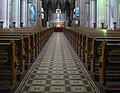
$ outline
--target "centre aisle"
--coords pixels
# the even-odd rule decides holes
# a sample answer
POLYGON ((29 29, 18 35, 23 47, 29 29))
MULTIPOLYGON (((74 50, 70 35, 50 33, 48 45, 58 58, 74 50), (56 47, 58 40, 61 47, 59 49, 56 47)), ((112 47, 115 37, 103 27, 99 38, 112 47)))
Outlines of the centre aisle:
POLYGON ((66 37, 65 37, 63 32, 54 32, 45 46, 41 53, 33 64, 23 80, 18 87, 15 93, 55 93, 100 93, 99 90, 91 78, 87 71, 84 67, 81 62, 78 58, 71 46, 66 37))

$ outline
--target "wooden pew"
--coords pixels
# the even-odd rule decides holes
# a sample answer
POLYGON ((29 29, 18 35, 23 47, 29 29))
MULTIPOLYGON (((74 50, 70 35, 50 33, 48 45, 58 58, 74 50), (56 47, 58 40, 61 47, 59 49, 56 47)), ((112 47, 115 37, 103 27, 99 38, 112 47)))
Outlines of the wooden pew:
POLYGON ((99 64, 99 76, 100 74, 99 80, 99 84, 104 87, 104 88, 108 93, 111 92, 119 92, 120 90, 120 57, 119 59, 120 55, 120 39, 118 40, 113 40, 113 38, 110 42, 110 40, 106 40, 102 42, 102 50, 100 59, 99 64))
POLYGON ((10 42, 8 41, 13 40, 14 40, 16 45, 15 47, 17 59, 18 59, 18 63, 20 67, 19 68, 19 69, 22 73, 24 70, 25 58, 24 59, 25 53, 25 51, 23 47, 24 43, 23 38, 21 37, 19 38, 0 38, 0 43, 10 42))
MULTIPOLYGON (((110 37, 112 36, 107 35, 109 36, 86 36, 86 44, 84 50, 85 50, 84 55, 85 53, 85 63, 87 67, 89 70, 93 68, 89 66, 91 64, 87 64, 91 62, 90 61, 94 56, 95 58, 94 51, 95 50, 97 46, 93 45, 96 44, 97 44, 97 40, 102 39, 116 39, 114 40, 120 39, 120 37, 115 36, 117 35, 110 37), (92 50, 93 50, 93 51, 92 52, 92 50), (92 55, 91 56, 91 54, 92 54, 92 55)), ((92 69, 91 71, 93 72, 92 69)))
POLYGON ((76 47, 74 48, 76 52, 84 64, 86 68, 90 71, 91 75, 95 76, 94 79, 98 81, 101 86, 106 90, 106 92, 110 93, 114 91, 118 92, 119 91, 120 91, 120 78, 119 80, 120 74, 120 64, 118 63, 119 59, 119 46, 116 42, 119 42, 120 40, 120 32, 116 31, 110 31, 98 29, 91 29, 85 28, 75 29, 73 27, 71 31, 71 28, 67 29, 65 27, 64 32, 65 34, 68 39, 72 45, 76 47), (104 52, 102 48, 103 46, 102 44, 104 41, 107 42, 107 46, 106 50, 108 49, 109 51, 106 52, 111 53, 107 56, 103 56, 101 55, 106 53, 104 49, 104 52), (105 63, 103 67, 103 64, 101 67, 101 58, 103 60, 104 57, 113 61, 109 62, 109 60, 105 61, 102 61, 103 62, 105 63), (117 63, 115 60, 112 59, 117 59, 117 63), (118 48, 117 50, 113 49, 115 48, 118 48), (112 49, 112 52, 109 50, 110 49, 112 49), (110 54, 113 53, 114 53, 114 55, 110 54), (116 81, 119 82, 119 83, 116 83, 116 81), (110 44, 112 41, 112 45, 110 44), (115 74, 112 73, 116 72, 115 73, 115 74), (107 61, 107 66, 106 64, 107 61), (113 64, 115 65, 110 65, 113 64), (99 54, 96 54, 97 53, 99 54))
MULTIPOLYGON (((1 74, 0 77, 2 78, 0 79, 1 81, 0 81, 0 84, 3 84, 4 86, 0 87, 0 92, 3 92, 4 91, 4 92, 9 92, 12 88, 15 87, 17 81, 17 79, 18 78, 17 76, 19 71, 21 71, 21 74, 22 74, 22 72, 25 73, 25 70, 28 70, 31 65, 31 64, 36 58, 42 49, 45 44, 47 42, 50 36, 52 35, 53 31, 52 29, 44 29, 41 31, 40 29, 37 28, 35 28, 31 30, 31 28, 29 28, 27 29, 26 27, 25 29, 12 29, 11 31, 10 29, 4 29, 4 30, 2 29, 2 31, 0 31, 0 44, 2 45, 2 44, 5 45, 5 44, 10 43, 9 45, 11 45, 10 41, 14 41, 15 46, 14 47, 15 48, 15 52, 13 53, 15 55, 15 60, 16 60, 16 62, 15 65, 11 65, 16 67, 14 67, 16 69, 14 70, 11 68, 9 70, 11 72, 11 71, 15 71, 15 73, 13 73, 10 75, 9 74, 7 75, 7 74, 2 74, 2 73, 0 73, 1 74), (8 83, 4 83, 7 82, 5 81, 5 82, 2 82, 2 79, 6 75, 6 78, 9 80, 9 82, 8 83), (10 78, 13 78, 14 75, 14 79, 15 79, 14 82, 13 81, 10 81, 11 79, 8 79, 9 77, 10 76, 10 78), (2 75, 3 77, 1 77, 1 75, 2 75), (37 30, 39 30, 38 32, 37 30), (33 58, 33 56, 35 57, 33 58), (12 84, 11 82, 13 82, 12 84), (27 30, 27 31, 24 31, 27 30), (6 42, 8 42, 6 43, 6 42), (27 68, 25 69, 25 68, 27 68), (20 63, 21 62, 21 63, 20 63), (14 83, 14 84, 13 84, 14 83)), ((2 59, 6 59, 7 58, 7 56, 2 56, 0 57, 0 61, 2 61, 0 64, 0 66, 2 66, 4 69, 2 69, 2 71, 0 70, 0 72, 3 72, 3 70, 5 71, 7 71, 8 64, 7 63, 5 67, 3 66, 3 64, 1 64, 2 62, 5 62, 5 61, 2 61, 2 59)), ((0 50, 2 51, 1 49, 3 48, 2 46, 0 46, 0 50)), ((7 53, 4 50, 5 54, 7 53)), ((11 60, 9 60, 11 62, 11 60)), ((9 49, 9 46, 8 49, 9 49)), ((9 55, 9 56, 11 56, 9 55)), ((4 47, 5 48, 5 47, 4 47)), ((6 49, 5 50, 6 50, 6 49)))
MULTIPOLYGON (((30 35, 28 34, 24 34, 22 35, 21 33, 17 34, 13 32, 10 33, 10 31, 8 35, 6 32, 5 32, 1 32, 0 34, 0 38, 13 39, 13 40, 21 37, 23 38, 21 39, 23 43, 23 45, 22 45, 25 52, 24 57, 23 57, 25 60, 25 68, 26 70, 29 66, 31 62, 31 61, 30 58, 31 60, 30 54, 31 56, 30 51, 31 51, 30 42, 30 35)), ((17 31, 17 33, 18 33, 18 32, 17 31)), ((16 43, 17 43, 17 42, 16 41, 16 43)))
MULTIPOLYGON (((94 71, 91 73, 97 77, 97 79, 98 79, 101 86, 104 86, 104 83, 101 84, 101 82, 106 81, 108 78, 108 76, 103 74, 105 72, 103 71, 104 72, 99 71, 99 65, 94 64, 97 63, 92 61, 95 61, 94 59, 96 59, 97 61, 97 56, 99 56, 95 53, 95 49, 96 51, 99 46, 100 49, 100 45, 102 41, 103 42, 106 38, 107 39, 109 40, 106 40, 110 42, 112 38, 112 41, 116 42, 118 40, 119 41, 120 40, 119 33, 120 32, 113 33, 115 32, 110 33, 112 32, 109 33, 109 31, 105 36, 103 35, 98 34, 98 36, 96 33, 96 37, 93 39, 95 42, 91 42, 91 39, 86 39, 86 44, 86 49, 84 53, 85 54, 89 55, 90 54, 90 56, 85 56, 87 57, 84 59, 88 61, 84 62, 86 63, 87 69, 89 65, 88 66, 88 62, 89 57, 91 57, 91 60, 92 58, 91 66, 92 64, 91 69, 91 71, 94 71), (92 43, 98 45, 96 46, 95 46, 92 48, 93 51, 91 52, 88 51, 91 50, 91 47, 90 49, 91 45, 87 43, 87 42, 92 43), (102 77, 107 78, 106 80, 101 79, 102 77), (101 72, 97 75, 96 76, 95 74, 99 73, 97 71, 101 72), (113 37, 108 37, 111 36, 111 33, 113 37), (96 44, 96 42, 97 41, 98 41, 98 44, 96 44), (95 56, 92 55, 92 57, 91 54, 95 54, 93 55, 95 56), (98 39, 96 40, 94 39, 98 39), (100 40, 101 38, 101 41, 100 40)), ((113 86, 108 89, 109 86, 107 84, 106 87, 107 87, 106 90, 116 91, 120 91, 120 88, 118 86, 120 86, 120 84, 119 84, 116 86, 111 84, 113 86)), ((109 79, 110 77, 112 81, 114 76, 114 80, 118 79, 117 78, 115 74, 112 74, 111 77, 109 75, 109 79)), ((101 57, 100 57, 97 62, 98 62, 100 61, 101 57)), ((119 78, 120 76, 120 75, 116 73, 118 76, 119 78)), ((113 81, 112 83, 117 83, 113 81)), ((116 70, 119 71, 119 70, 120 69, 116 70)), ((108 73, 109 72, 105 73, 108 74, 108 73)), ((106 68, 108 67, 103 67, 106 68)), ((107 71, 109 70, 104 70, 107 71)), ((119 83, 119 80, 118 81, 119 83)))
POLYGON ((15 51, 16 51, 15 48, 16 44, 15 46, 15 42, 16 41, 12 40, 11 41, 3 43, 0 43, 0 91, 7 91, 9 90, 16 85, 16 79, 17 69, 17 65, 18 63, 16 58, 15 51))

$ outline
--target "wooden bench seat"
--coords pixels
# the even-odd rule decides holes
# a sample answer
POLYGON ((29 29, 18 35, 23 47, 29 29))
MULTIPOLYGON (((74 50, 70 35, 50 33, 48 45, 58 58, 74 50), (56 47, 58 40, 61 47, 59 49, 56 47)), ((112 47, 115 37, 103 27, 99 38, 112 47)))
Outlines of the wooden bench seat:
MULTIPOLYGON (((16 82, 16 78, 17 72, 16 74, 17 68, 16 66, 17 62, 15 52, 15 41, 13 40, 9 40, 9 43, 7 40, 7 43, 2 43, 4 42, 0 43, 0 52, 2 49, 2 53, 3 51, 6 53, 3 53, 4 57, 5 55, 8 60, 7 63, 5 58, 5 61, 1 61, 0 64, 1 68, 0 66, 0 83, 1 81, 4 82, 9 82, 11 85, 11 87, 15 86, 16 82), (7 53, 7 57, 6 55, 7 53)), ((4 87, 6 87, 5 85, 4 87)))
POLYGON ((15 40, 16 42, 16 46, 17 44, 16 49, 20 48, 19 49, 19 52, 17 53, 18 57, 18 59, 20 59, 19 61, 23 63, 23 60, 22 62, 21 59, 26 61, 24 63, 25 64, 26 62, 26 70, 27 68, 27 64, 28 66, 31 62, 30 59, 30 51, 29 53, 30 49, 30 38, 28 34, 24 35, 25 36, 21 35, 14 35, 16 36, 12 35, 12 32, 11 35, 7 35, 6 37, 6 35, 2 36, 0 36, 0 40, 5 40, 3 42, 6 40, 15 40), (28 56, 29 56, 29 57, 28 58, 28 56), (28 64, 28 63, 29 63, 29 64, 28 64))
POLYGON ((7 82, 0 81, 0 93, 9 93, 9 92, 11 89, 11 83, 7 82))
MULTIPOLYGON (((93 46, 95 47, 91 49, 93 50, 92 53, 93 54, 95 55, 91 57, 91 71, 94 71, 91 73, 94 73, 96 81, 97 80, 99 80, 99 82, 101 85, 101 86, 105 85, 105 82, 109 81, 109 82, 113 81, 111 82, 116 81, 114 82, 119 81, 120 74, 117 73, 120 73, 120 68, 119 70, 120 66, 120 62, 117 61, 117 64, 116 61, 117 60, 113 61, 115 60, 110 61, 112 60, 108 60, 112 57, 114 57, 114 59, 115 59, 115 58, 120 56, 120 52, 118 52, 120 49, 120 39, 112 38, 113 39, 109 38, 111 39, 106 38, 108 39, 103 38, 105 39, 97 39, 95 43, 98 42, 98 44, 95 44, 98 46, 93 46), (105 41, 107 42, 107 46, 109 46, 105 49, 109 51, 104 51, 106 50, 102 51, 100 48, 99 50, 96 49, 99 49, 96 47, 100 47, 99 45, 104 42, 105 41), (106 62, 108 63, 104 63, 105 66, 103 67, 105 71, 104 73, 103 69, 99 69, 101 68, 103 64, 102 65, 101 65, 100 61, 104 59, 101 58, 104 57, 105 59, 107 60, 102 61, 102 62, 106 62), (116 50, 114 52, 114 48, 115 49, 118 49, 117 52, 116 54, 116 50), (100 52, 96 54, 95 51, 97 50, 98 52, 100 52), (103 80, 100 79, 104 77, 105 80, 101 79, 103 80), (105 54, 108 53, 108 52, 110 51, 110 52, 109 54, 105 54), (103 52, 105 53, 104 56, 103 56, 103 52), (111 69, 106 69, 108 68, 113 68, 111 69), (98 66, 94 65, 97 64, 98 64, 98 66), (107 56, 109 57, 107 58, 105 58, 107 56), (101 83, 102 81, 102 85, 101 83), (97 72, 98 71, 100 72, 97 72), (109 71, 111 72, 108 72, 109 71)), ((102 44, 101 48, 104 46, 102 44)))
POLYGON ((37 27, 33 28, 11 29, 4 29, 0 30, 0 84, 4 85, 2 86, 0 86, 0 93, 7 93, 13 88, 16 86, 16 82, 20 82, 16 80, 18 80, 18 76, 23 75, 24 77, 25 71, 29 69, 31 65, 35 60, 46 43, 51 35, 52 35, 53 31, 53 29, 40 28, 36 28, 37 27), (14 48, 14 51, 14 52, 10 50, 13 48, 14 48), (13 57, 10 56, 15 55, 14 56, 14 60, 12 60, 13 57), (14 47, 13 46, 12 44, 14 44, 14 47), (14 64, 12 63, 15 62, 14 64), (13 42, 15 43, 12 43, 13 42), (10 54, 11 52, 11 55, 10 54))
POLYGON ((115 92, 120 91, 120 89, 118 86, 120 86, 120 83, 118 83, 116 87, 114 84, 117 82, 120 82, 120 78, 119 80, 120 74, 120 54, 120 32, 116 31, 109 31, 105 29, 101 29, 85 28, 65 28, 63 31, 70 42, 86 68, 94 77, 93 77, 97 82, 98 80, 99 85, 102 86, 107 92, 109 89, 109 93, 114 90, 115 92), (102 43, 107 42, 104 44, 102 43), (109 83, 110 85, 107 84, 109 83), (105 46, 105 50, 104 48, 105 46), (111 87, 111 90, 110 89, 111 87))
MULTIPOLYGON (((105 75, 106 73, 105 74, 106 71, 104 68, 108 66, 108 68, 110 63, 111 63, 109 59, 109 58, 113 55, 108 53, 112 51, 113 52, 114 51, 115 52, 114 49, 116 49, 120 50, 120 40, 116 40, 113 42, 114 41, 111 42, 106 40, 106 41, 101 44, 103 44, 102 47, 102 52, 100 66, 100 82, 99 80, 100 84, 105 81, 107 81, 105 78, 104 80, 105 76, 104 74, 103 76, 103 72, 105 75)), ((119 69, 120 66, 120 61, 118 64, 117 62, 118 66, 117 65, 116 67, 116 62, 113 62, 115 60, 112 60, 112 67, 113 66, 115 66, 115 68, 119 67, 117 68, 119 69)), ((111 73, 113 71, 114 74, 115 72, 115 70, 112 70, 111 69, 111 73)), ((119 70, 118 70, 116 68, 117 71, 116 72, 117 75, 118 73, 118 71, 120 72, 119 70)), ((118 55, 118 52, 116 56, 116 57, 119 56, 120 54, 118 55)), ((114 55, 115 58, 115 53, 114 55)))
MULTIPOLYGON (((24 42, 22 37, 14 38, 15 37, 4 38, 6 37, 2 38, 4 37, 0 38, 0 43, 10 42, 12 40, 16 41, 15 42, 16 47, 15 48, 16 52, 15 52, 17 59, 19 67, 18 67, 21 72, 24 72, 25 68, 24 70, 25 67, 24 65, 25 63, 25 59, 23 58, 25 55, 25 51, 23 45, 24 47, 24 42)), ((2 58, 4 58, 3 56, 2 58)), ((1 53, 1 55, 2 55, 2 54, 1 53)))

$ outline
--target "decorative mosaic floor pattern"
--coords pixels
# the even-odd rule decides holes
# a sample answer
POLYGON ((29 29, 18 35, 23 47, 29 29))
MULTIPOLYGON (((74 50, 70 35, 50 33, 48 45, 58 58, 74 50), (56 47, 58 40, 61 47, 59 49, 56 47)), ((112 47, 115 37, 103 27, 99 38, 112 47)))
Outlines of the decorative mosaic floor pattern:
POLYGON ((42 55, 38 56, 36 64, 35 63, 34 68, 31 72, 27 72, 30 73, 30 74, 25 84, 22 88, 20 93, 99 93, 98 91, 96 92, 95 87, 97 86, 93 86, 90 82, 93 82, 89 80, 88 79, 86 73, 82 68, 79 61, 76 59, 75 54, 68 41, 62 32, 54 32, 53 34, 46 45, 42 55))

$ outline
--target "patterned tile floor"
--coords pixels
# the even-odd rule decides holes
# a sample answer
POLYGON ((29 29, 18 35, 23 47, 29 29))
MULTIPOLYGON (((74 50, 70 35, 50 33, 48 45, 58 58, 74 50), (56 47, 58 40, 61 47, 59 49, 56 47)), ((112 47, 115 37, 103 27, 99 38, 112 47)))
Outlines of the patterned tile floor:
POLYGON ((37 59, 36 63, 32 71, 27 73, 30 73, 29 77, 26 79, 25 84, 22 88, 20 93, 98 93, 100 92, 95 89, 96 87, 97 86, 91 84, 92 80, 89 80, 86 74, 85 75, 86 71, 83 70, 83 67, 77 59, 76 60, 75 54, 68 41, 62 32, 54 32, 50 39, 46 45, 42 55, 40 55, 37 59))

